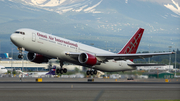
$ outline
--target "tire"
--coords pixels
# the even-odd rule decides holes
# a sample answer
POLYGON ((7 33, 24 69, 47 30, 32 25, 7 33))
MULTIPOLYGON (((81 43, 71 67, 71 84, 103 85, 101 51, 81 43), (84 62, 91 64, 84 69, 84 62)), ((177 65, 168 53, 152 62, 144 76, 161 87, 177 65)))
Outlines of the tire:
POLYGON ((60 69, 56 69, 56 73, 59 74, 60 73, 60 69))
POLYGON ((67 69, 65 67, 63 70, 64 73, 67 73, 67 69))
POLYGON ((96 75, 97 74, 97 70, 94 70, 93 73, 94 74, 96 75))
POLYGON ((90 75, 90 71, 87 71, 86 74, 89 75, 90 75))
POLYGON ((91 70, 90 73, 92 76, 94 73, 94 71, 91 70))
POLYGON ((60 73, 63 74, 63 69, 60 69, 60 73))
POLYGON ((20 59, 24 58, 22 57, 24 56, 19 54, 18 57, 20 59))

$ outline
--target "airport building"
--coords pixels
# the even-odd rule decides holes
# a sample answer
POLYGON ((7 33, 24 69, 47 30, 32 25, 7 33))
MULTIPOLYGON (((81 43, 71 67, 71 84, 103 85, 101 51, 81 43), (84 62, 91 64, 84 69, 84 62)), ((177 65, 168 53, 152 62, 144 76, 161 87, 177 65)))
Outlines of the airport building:
POLYGON ((4 66, 6 69, 13 69, 17 70, 30 71, 44 71, 48 68, 48 64, 38 64, 28 61, 25 60, 21 61, 17 61, 11 60, 13 61, 9 60, 11 61, 0 61, 0 65, 4 66))
POLYGON ((0 53, 0 59, 5 59, 9 58, 9 53, 0 53))
POLYGON ((167 65, 163 66, 139 66, 138 65, 137 70, 173 70, 173 65, 167 65))
POLYGON ((159 78, 163 79, 174 78, 174 74, 169 72, 159 72, 161 73, 155 72, 148 72, 143 74, 144 75, 148 75, 148 78, 159 78))
MULTIPOLYGON (((17 61, 11 60, 13 61, 9 60, 11 61, 7 60, 9 61, 0 61, 0 65, 4 66, 6 69, 12 69, 26 71, 47 71, 49 68, 49 63, 43 63, 39 64, 25 60, 17 61)), ((77 68, 81 71, 83 71, 83 67, 82 66, 74 65, 65 65, 62 67, 67 68, 68 71, 72 71, 76 69, 74 68, 77 68)), ((54 66, 54 65, 59 68, 60 68, 59 64, 55 63, 52 63, 52 66, 54 66)))

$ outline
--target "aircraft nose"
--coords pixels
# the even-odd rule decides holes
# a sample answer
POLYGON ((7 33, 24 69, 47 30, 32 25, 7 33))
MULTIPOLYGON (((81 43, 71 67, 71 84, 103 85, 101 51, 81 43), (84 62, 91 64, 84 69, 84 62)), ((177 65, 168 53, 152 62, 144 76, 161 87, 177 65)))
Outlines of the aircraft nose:
POLYGON ((16 37, 13 33, 10 37, 11 40, 14 44, 14 42, 16 38, 16 37))
POLYGON ((18 45, 20 42, 19 43, 20 39, 20 38, 17 34, 13 34, 10 36, 10 40, 11 40, 13 44, 18 45))

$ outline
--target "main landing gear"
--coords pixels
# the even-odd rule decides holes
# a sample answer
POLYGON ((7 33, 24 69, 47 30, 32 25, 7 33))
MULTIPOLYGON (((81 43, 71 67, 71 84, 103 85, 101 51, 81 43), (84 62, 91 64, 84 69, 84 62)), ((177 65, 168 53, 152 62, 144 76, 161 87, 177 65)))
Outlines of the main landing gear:
POLYGON ((67 69, 65 68, 59 68, 61 69, 56 69, 56 73, 58 74, 61 73, 59 74, 67 73, 67 69))
POLYGON ((127 80, 134 80, 132 73, 132 71, 130 71, 130 75, 131 73, 130 77, 127 78, 127 80))
POLYGON ((97 70, 93 69, 95 70, 89 70, 85 73, 88 75, 96 75, 97 74, 97 70))
POLYGON ((58 74, 61 73, 59 74, 67 73, 67 69, 66 68, 62 68, 64 64, 63 61, 60 61, 60 69, 56 69, 56 73, 58 74))

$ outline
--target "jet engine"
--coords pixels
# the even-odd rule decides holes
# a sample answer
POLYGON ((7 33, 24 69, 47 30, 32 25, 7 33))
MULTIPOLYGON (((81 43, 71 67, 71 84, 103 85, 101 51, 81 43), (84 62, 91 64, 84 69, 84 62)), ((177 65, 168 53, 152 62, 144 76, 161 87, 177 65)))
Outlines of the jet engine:
POLYGON ((92 66, 97 64, 97 60, 95 56, 92 55, 87 53, 81 53, 78 58, 78 60, 80 63, 92 66))
POLYGON ((29 52, 27 55, 28 60, 30 60, 32 62, 38 63, 42 63, 46 62, 47 63, 49 58, 39 54, 35 53, 33 53, 29 52))

